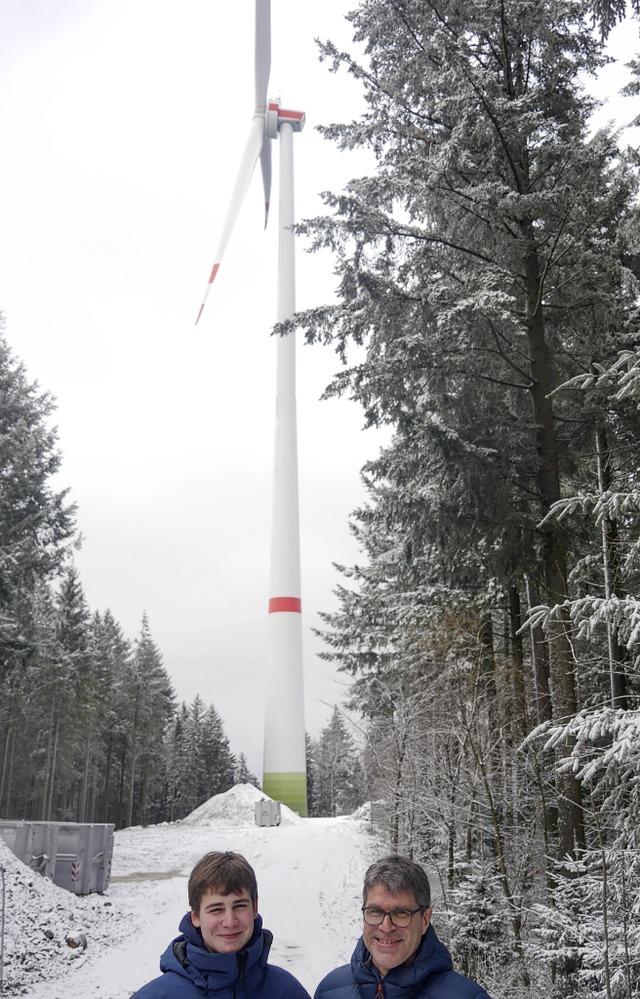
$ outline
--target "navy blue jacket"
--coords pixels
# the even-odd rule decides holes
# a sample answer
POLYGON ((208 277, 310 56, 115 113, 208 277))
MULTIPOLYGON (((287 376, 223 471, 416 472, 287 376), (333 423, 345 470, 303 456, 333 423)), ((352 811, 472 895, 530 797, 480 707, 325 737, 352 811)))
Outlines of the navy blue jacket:
POLYGON ((320 983, 315 993, 315 999, 374 999, 381 996, 385 999, 489 999, 485 990, 472 981, 453 971, 451 957, 447 949, 438 939, 431 924, 422 938, 422 942, 412 963, 391 969, 382 977, 372 962, 370 953, 360 937, 349 966, 345 965, 329 973, 320 983), (377 991, 382 983, 382 992, 377 991))
POLYGON ((138 990, 130 999, 194 999, 205 996, 221 999, 311 999, 305 989, 288 971, 266 963, 273 938, 269 930, 263 929, 261 916, 256 917, 252 936, 245 949, 236 953, 213 953, 206 949, 199 929, 193 926, 189 912, 183 918, 179 927, 181 934, 167 947, 160 960, 160 968, 163 974, 138 990))

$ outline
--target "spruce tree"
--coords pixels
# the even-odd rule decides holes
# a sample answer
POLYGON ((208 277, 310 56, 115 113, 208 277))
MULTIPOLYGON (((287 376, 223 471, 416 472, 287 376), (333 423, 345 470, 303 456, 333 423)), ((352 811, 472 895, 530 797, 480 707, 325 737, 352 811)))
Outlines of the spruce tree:
POLYGON ((125 682, 128 695, 127 742, 128 797, 125 815, 125 824, 131 826, 134 822, 143 823, 154 819, 157 812, 157 804, 154 800, 162 767, 162 758, 158 753, 158 747, 162 745, 174 708, 173 702, 175 697, 171 681, 163 665, 161 654, 152 637, 147 614, 143 613, 140 635, 135 639, 130 672, 125 682))
POLYGON ((355 810, 365 799, 365 786, 363 768, 354 742, 338 709, 335 705, 330 721, 321 732, 314 746, 312 759, 314 815, 321 816, 334 816, 348 814, 355 810))
POLYGON ((51 396, 40 391, 37 383, 29 381, 24 365, 15 358, 5 337, 3 320, 0 315, 0 653, 4 672, 18 665, 30 651, 23 634, 22 623, 28 618, 30 594, 39 581, 46 582, 55 577, 71 550, 75 529, 75 509, 67 500, 67 490, 55 490, 52 480, 60 467, 61 457, 57 447, 57 432, 49 423, 55 407, 51 396))
MULTIPOLYGON (((393 524, 398 540, 394 553, 408 562, 407 580, 423 569, 423 581, 462 593, 479 608, 492 592, 485 620, 486 664, 508 656, 509 701, 495 705, 502 717, 531 715, 530 677, 516 674, 526 666, 517 646, 517 624, 499 650, 496 623, 508 593, 516 623, 527 593, 546 606, 545 633, 531 629, 537 709, 545 720, 572 717, 580 707, 568 598, 573 553, 564 528, 549 514, 593 459, 593 426, 575 399, 555 392, 561 384, 611 357, 633 333, 634 300, 629 277, 635 171, 610 132, 589 133, 593 105, 579 81, 604 63, 602 44, 592 30, 588 3, 553 0, 497 4, 369 0, 350 14, 361 61, 327 43, 321 53, 337 67, 344 66, 362 82, 367 108, 359 121, 323 130, 344 149, 361 146, 374 151, 377 173, 351 182, 343 193, 325 195, 331 215, 302 225, 315 244, 335 250, 339 277, 339 304, 305 314, 299 321, 311 339, 331 341, 345 360, 352 342, 366 346, 365 359, 339 376, 330 391, 349 392, 363 405, 369 422, 393 424, 396 437, 369 469, 382 524, 393 524)), ((566 762, 572 746, 557 744, 558 775, 551 824, 557 827, 557 853, 572 854, 586 843, 580 784, 566 762)), ((416 607, 416 587, 406 593, 405 607, 416 607)), ((359 598, 347 596, 352 613, 359 598)))
POLYGON ((44 806, 39 795, 45 779, 43 758, 35 759, 40 751, 45 752, 36 735, 31 739, 25 717, 47 718, 46 712, 38 714, 38 700, 53 693, 53 686, 62 679, 55 675, 59 652, 54 634, 50 587, 72 552, 75 530, 75 511, 64 490, 57 489, 53 481, 62 461, 57 445, 57 432, 50 422, 55 407, 52 398, 28 378, 24 365, 15 358, 4 333, 4 321, 0 316, 0 759, 0 812, 11 815, 16 808, 41 819, 44 806), (34 760, 33 772, 24 772, 25 760, 34 760))

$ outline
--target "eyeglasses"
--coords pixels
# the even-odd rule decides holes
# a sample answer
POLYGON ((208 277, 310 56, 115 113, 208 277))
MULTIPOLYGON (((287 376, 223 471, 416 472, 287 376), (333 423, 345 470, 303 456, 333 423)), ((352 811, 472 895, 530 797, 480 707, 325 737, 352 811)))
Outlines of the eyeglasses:
POLYGON ((400 908, 396 908, 386 911, 374 906, 363 906, 362 909, 364 920, 368 925, 375 926, 380 926, 388 915, 393 926, 399 928, 405 928, 409 926, 415 914, 419 912, 423 912, 425 907, 421 906, 411 910, 400 908))

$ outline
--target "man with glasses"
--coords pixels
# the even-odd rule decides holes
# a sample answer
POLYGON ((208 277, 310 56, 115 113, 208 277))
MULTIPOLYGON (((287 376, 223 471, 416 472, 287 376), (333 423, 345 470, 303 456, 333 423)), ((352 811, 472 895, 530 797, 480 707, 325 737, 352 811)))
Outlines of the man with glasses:
POLYGON ((451 955, 438 939, 430 921, 432 912, 429 880, 421 866, 402 856, 390 856, 377 861, 366 871, 363 890, 363 932, 350 963, 333 971, 322 980, 315 993, 315 999, 357 999, 357 994, 363 999, 488 999, 487 992, 475 983, 452 970, 451 955))

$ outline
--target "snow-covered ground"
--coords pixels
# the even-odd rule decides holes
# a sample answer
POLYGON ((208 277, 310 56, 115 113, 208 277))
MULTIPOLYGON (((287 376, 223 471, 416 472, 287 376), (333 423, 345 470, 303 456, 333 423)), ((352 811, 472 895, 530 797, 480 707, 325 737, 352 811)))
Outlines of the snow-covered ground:
POLYGON ((6 886, 4 996, 24 995, 32 999, 127 999, 140 985, 159 974, 159 956, 177 932, 177 925, 187 909, 187 879, 193 865, 206 851, 232 849, 244 854, 257 871, 260 909, 266 926, 274 933, 271 961, 292 971, 311 993, 326 971, 349 959, 359 933, 362 877, 368 864, 383 851, 370 834, 367 821, 356 817, 329 819, 302 819, 283 806, 280 827, 257 828, 254 821, 254 803, 263 795, 250 785, 240 785, 204 804, 182 822, 118 831, 115 836, 111 883, 104 895, 77 897, 45 880, 20 863, 0 841, 0 863, 5 869, 6 886), (86 949, 67 945, 81 934, 86 938, 86 949))

